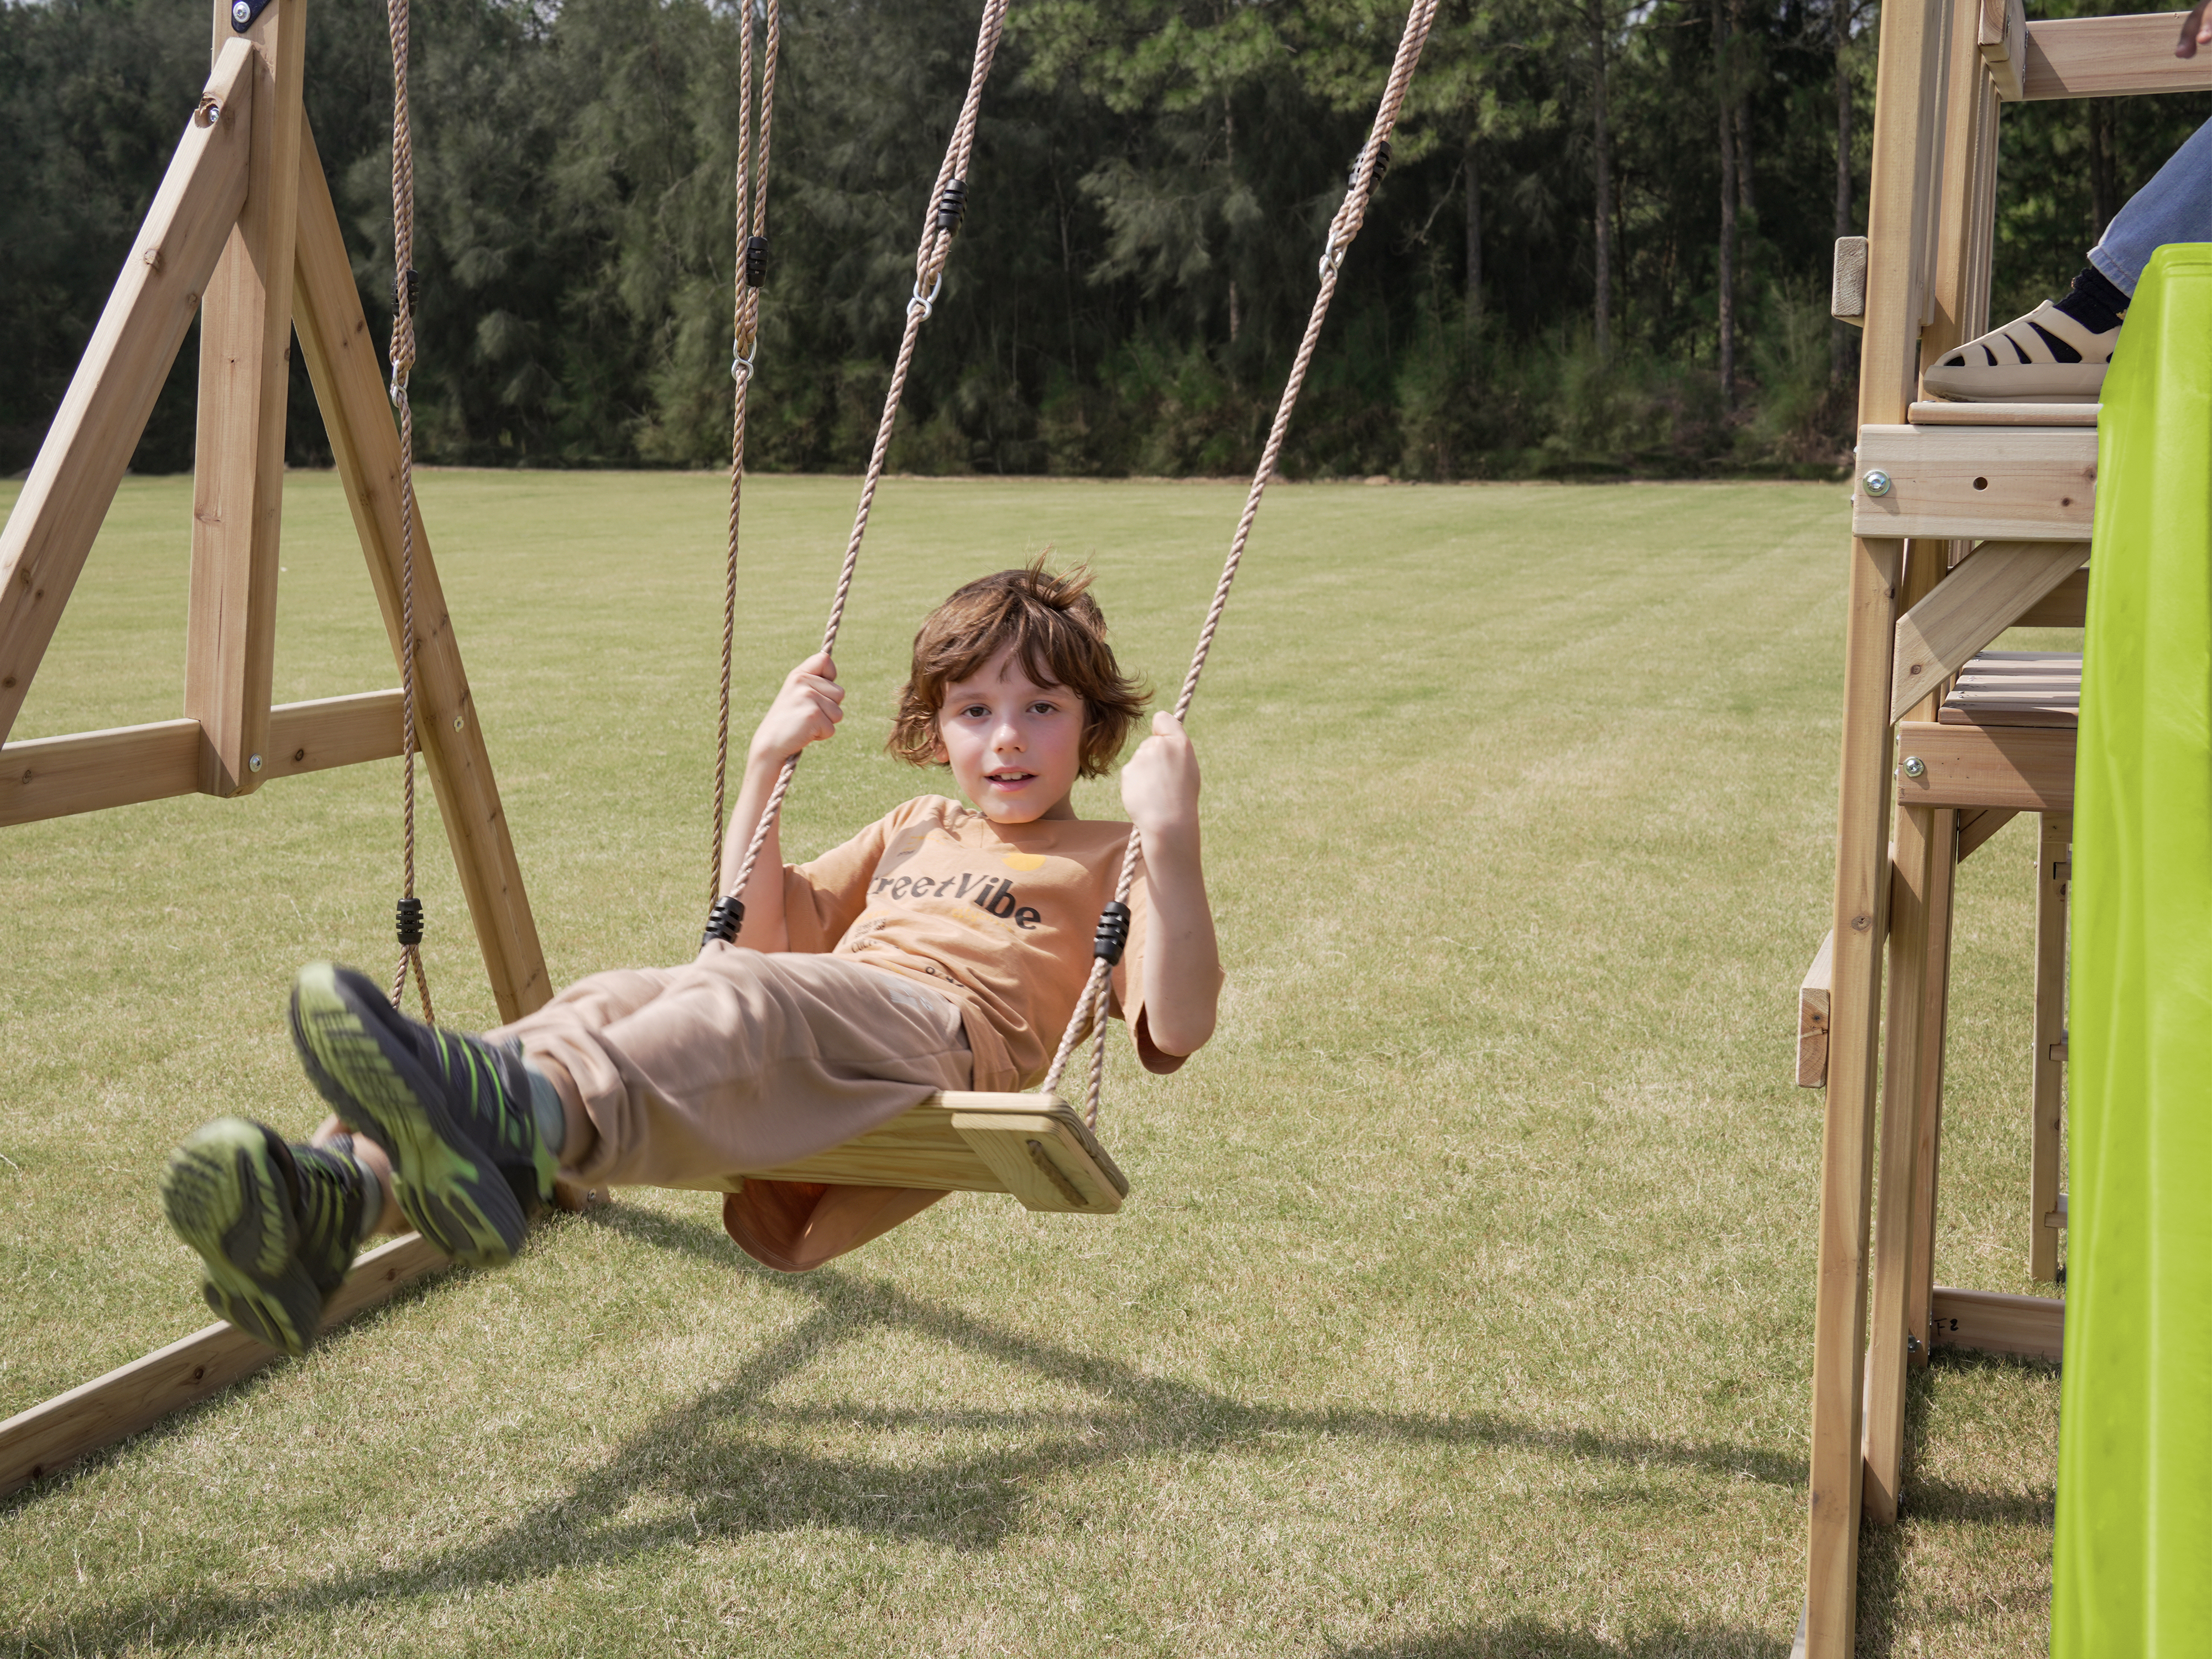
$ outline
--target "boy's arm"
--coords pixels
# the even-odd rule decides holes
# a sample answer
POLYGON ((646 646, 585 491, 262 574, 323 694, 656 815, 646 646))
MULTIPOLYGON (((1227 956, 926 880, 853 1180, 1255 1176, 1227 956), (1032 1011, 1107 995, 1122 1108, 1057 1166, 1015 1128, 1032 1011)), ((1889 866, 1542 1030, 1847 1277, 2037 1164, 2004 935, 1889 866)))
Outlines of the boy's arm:
MULTIPOLYGON (((725 839, 722 862, 723 880, 733 880, 785 762, 811 743, 830 738, 842 717, 843 689, 836 683, 834 664, 826 653, 816 653, 792 670, 758 726, 748 750, 743 777, 725 839)), ((780 824, 771 823, 742 898, 745 916, 735 943, 764 952, 787 949, 789 936, 784 905, 784 868, 780 848, 780 824)))
POLYGON ((1200 780, 1194 750, 1173 716, 1164 712, 1154 714, 1153 734, 1140 745, 1122 772, 1122 802, 1142 836, 1147 904, 1147 937, 1139 963, 1146 1027, 1154 1046, 1165 1054, 1188 1055, 1203 1045, 1213 1033, 1221 975, 1215 933, 1204 882, 1197 804, 1200 780))

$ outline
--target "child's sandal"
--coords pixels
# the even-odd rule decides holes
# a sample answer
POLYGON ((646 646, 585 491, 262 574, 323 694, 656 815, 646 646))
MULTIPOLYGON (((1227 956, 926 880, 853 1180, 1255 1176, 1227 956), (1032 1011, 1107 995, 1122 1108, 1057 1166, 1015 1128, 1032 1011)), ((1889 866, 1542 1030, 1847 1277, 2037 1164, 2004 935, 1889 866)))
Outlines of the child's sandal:
POLYGON ((1967 401, 2097 402, 2120 328, 2097 332, 2047 301, 2029 313, 1963 344, 1923 373, 1923 392, 1933 397, 1967 401))

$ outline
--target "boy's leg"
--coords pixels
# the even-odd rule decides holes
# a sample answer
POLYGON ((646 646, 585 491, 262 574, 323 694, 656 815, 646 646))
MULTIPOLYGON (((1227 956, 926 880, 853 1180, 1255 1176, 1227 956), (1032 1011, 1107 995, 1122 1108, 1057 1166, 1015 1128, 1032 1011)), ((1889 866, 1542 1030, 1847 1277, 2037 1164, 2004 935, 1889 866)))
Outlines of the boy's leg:
POLYGON ((532 1062, 556 1081, 590 1133, 564 1146, 562 1164, 588 1186, 648 1185, 719 1190, 735 1172, 780 1166, 837 1145, 892 1119, 933 1091, 969 1087, 973 1066, 959 1005, 927 985, 835 955, 764 954, 718 944, 686 967, 648 974, 600 975, 564 992, 544 1008, 489 1036, 492 1041, 520 1041, 532 1062))
POLYGON ((2212 121, 2209 121, 2179 148, 2154 176, 2120 209, 2087 256, 2088 262, 2124 295, 2131 296, 2153 252, 2169 243, 2212 240, 2212 121))
POLYGON ((336 1135, 320 1146, 290 1146, 267 1127, 230 1116, 197 1129, 172 1155, 160 1181, 162 1206, 173 1231, 203 1258, 203 1294, 213 1310, 240 1330, 296 1356, 305 1352, 316 1336, 325 1301, 343 1282, 359 1246, 383 1213, 383 1188, 347 1137, 336 1135))
POLYGON ((2212 121, 2197 131, 2116 215, 2066 295, 1954 349, 1923 374, 1923 390, 1934 396, 1973 401, 2058 399, 2087 401, 2099 397, 2135 287, 2154 252, 2170 242, 2212 240, 2212 121))
POLYGON ((320 963, 302 969, 295 982, 290 1014, 294 1041, 309 1079, 342 1119, 382 1149, 391 1160, 394 1193, 405 1216, 430 1243, 467 1266, 503 1264, 520 1244, 527 1214, 551 1194, 562 1129, 560 1102, 543 1075, 533 1078, 518 1048, 424 1025, 393 1010, 376 984, 354 971, 320 963))

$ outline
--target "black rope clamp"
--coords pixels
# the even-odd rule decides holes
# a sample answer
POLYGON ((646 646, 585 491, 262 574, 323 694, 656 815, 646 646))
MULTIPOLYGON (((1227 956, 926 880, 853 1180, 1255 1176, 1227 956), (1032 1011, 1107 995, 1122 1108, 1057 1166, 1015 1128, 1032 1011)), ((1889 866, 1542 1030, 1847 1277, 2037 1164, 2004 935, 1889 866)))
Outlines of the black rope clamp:
MULTIPOLYGON (((1390 164, 1391 143, 1385 138, 1377 144, 1375 153, 1374 167, 1370 189, 1379 186, 1387 176, 1390 164)), ((1348 181, 1350 186, 1356 187, 1358 180, 1359 160, 1356 158, 1348 181)))
POLYGON ((719 898, 712 907, 702 940, 702 948, 715 940, 732 945, 742 927, 744 915, 744 902, 733 895, 719 898))
POLYGON ((766 273, 769 243, 765 235, 752 235, 747 239, 744 258, 744 272, 747 286, 757 289, 763 286, 766 273))
POLYGON ((422 288, 422 272, 410 267, 404 272, 396 274, 393 293, 393 308, 395 313, 399 309, 403 283, 408 310, 411 314, 419 309, 422 288))
POLYGON ((966 208, 965 179, 956 177, 948 185, 937 208, 934 224, 939 232, 957 235, 963 222, 966 208))
POLYGON ((424 911, 422 901, 412 896, 398 899, 396 908, 396 925, 397 942, 404 948, 411 948, 419 945, 424 937, 424 911))
POLYGON ((1103 907, 1094 939, 1094 957, 1113 965, 1120 963, 1128 939, 1131 923, 1131 911, 1127 905, 1119 901, 1110 901, 1103 907))

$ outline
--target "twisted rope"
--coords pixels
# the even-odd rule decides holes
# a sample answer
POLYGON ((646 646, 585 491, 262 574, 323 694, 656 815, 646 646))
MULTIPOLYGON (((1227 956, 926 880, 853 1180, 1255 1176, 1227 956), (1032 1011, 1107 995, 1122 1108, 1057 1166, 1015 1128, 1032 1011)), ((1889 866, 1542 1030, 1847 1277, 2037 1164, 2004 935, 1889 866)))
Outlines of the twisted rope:
POLYGON ((416 711, 413 554, 416 503, 412 477, 413 448, 409 380, 416 358, 412 254, 414 228, 414 183, 410 100, 410 0, 388 0, 388 20, 394 76, 392 175, 395 289, 389 393, 398 414, 400 440, 399 505, 401 535, 401 668, 403 684, 403 895, 398 908, 401 950, 390 996, 395 1008, 400 1007, 411 969, 425 1020, 435 1023, 420 947, 420 905, 416 895, 416 711))
MULTIPOLYGON (((1406 23, 1389 82, 1347 191, 1333 221, 1320 264, 1318 292, 1174 710, 1178 724, 1182 721, 1194 696, 1267 483, 1272 477, 1334 293, 1344 253, 1362 227, 1412 76, 1432 22, 1437 0, 1415 0, 1406 23)), ((1077 1044, 1094 1029, 1099 1035, 1091 1069, 1085 1120, 1095 1129, 1103 1088, 1103 1009, 1112 965, 1103 957, 1094 957, 1092 969, 1042 1086, 1043 1094, 1055 1094, 1077 1044)), ((1133 825, 1114 897, 1127 905, 1141 854, 1141 836, 1133 825)))
MULTIPOLYGON (((823 639, 822 652, 833 652, 857 568, 857 562, 921 325, 931 314, 958 225, 957 216, 945 211, 947 191, 957 179, 965 185, 982 91, 1000 35, 1007 0, 986 0, 966 96, 926 210, 916 258, 914 290, 907 308, 906 322, 823 639)), ((757 823, 736 875, 723 891, 730 895, 743 895, 793 781, 799 758, 787 757, 757 823)))
POLYGON ((709 865, 709 907, 720 895, 741 500, 750 383, 757 349, 760 290, 749 278, 749 244, 750 238, 765 238, 769 150, 780 35, 780 0, 766 0, 766 29, 759 96, 757 182, 751 169, 753 73, 753 5, 746 0, 740 34, 739 63, 740 94, 736 178, 736 224, 732 374, 734 385, 725 599, 709 865))

